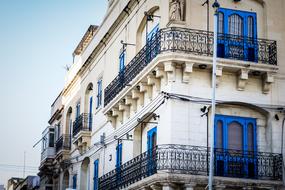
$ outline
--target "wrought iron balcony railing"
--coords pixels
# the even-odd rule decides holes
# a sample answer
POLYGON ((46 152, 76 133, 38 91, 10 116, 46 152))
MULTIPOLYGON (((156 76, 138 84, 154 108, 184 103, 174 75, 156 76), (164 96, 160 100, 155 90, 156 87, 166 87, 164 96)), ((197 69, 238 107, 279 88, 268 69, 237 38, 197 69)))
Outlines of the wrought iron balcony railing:
MULTIPOLYGON (((213 32, 209 32, 201 30, 197 30, 174 27, 172 28, 168 28, 162 29, 157 33, 154 36, 138 53, 126 66, 124 70, 118 74, 116 78, 105 88, 104 95, 104 104, 105 106, 126 86, 159 54, 165 52, 182 52, 196 55, 213 56, 213 32)), ((263 39, 251 38, 226 34, 218 34, 218 57, 232 59, 255 62, 259 62, 272 65, 277 65, 277 45, 276 41, 263 39)))
POLYGON ((78 117, 77 117, 75 121, 73 123, 73 137, 74 137, 81 131, 91 131, 92 129, 92 114, 88 113, 83 113, 78 117))
POLYGON ((62 135, 56 142, 55 148, 56 146, 56 152, 59 152, 61 150, 70 150, 71 146, 71 142, 70 135, 62 135))
MULTIPOLYGON (((108 173, 99 178, 99 189, 109 190, 126 188, 128 186, 142 179, 161 171, 168 173, 200 175, 208 176, 209 168, 209 155, 210 149, 206 147, 191 146, 183 145, 159 145, 156 149, 150 152, 145 152, 108 173)), ((259 152, 248 152, 233 150, 216 149, 214 159, 215 176, 229 177, 253 179, 266 180, 282 180, 282 155, 280 154, 259 152)))

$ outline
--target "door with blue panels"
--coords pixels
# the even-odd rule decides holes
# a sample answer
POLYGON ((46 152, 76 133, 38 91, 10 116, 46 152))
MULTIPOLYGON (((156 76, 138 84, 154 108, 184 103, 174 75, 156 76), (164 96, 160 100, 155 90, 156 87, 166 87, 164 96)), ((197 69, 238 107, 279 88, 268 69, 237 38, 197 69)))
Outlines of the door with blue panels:
POLYGON ((75 174, 74 176, 73 174, 72 181, 72 188, 75 189, 77 188, 77 174, 75 174))
POLYGON ((155 127, 147 132, 147 149, 148 161, 147 170, 147 174, 150 175, 154 174, 156 170, 156 155, 157 137, 157 127, 155 127))
POLYGON ((98 190, 98 187, 99 183, 98 185, 99 179, 99 161, 98 159, 94 161, 94 170, 93 185, 93 190, 98 190))
POLYGON ((93 97, 92 95, 89 99, 89 125, 88 123, 89 127, 90 132, 92 129, 92 124, 93 118, 92 117, 93 103, 93 97))
POLYGON ((147 62, 150 62, 159 52, 159 42, 158 38, 159 30, 159 24, 155 25, 147 34, 146 51, 146 58, 147 62))
POLYGON ((257 164, 256 153, 257 149, 256 136, 256 119, 252 118, 241 117, 221 115, 216 115, 215 118, 215 168, 215 175, 220 176, 238 177, 255 178, 257 175, 257 164))
POLYGON ((218 14, 218 39, 217 52, 217 56, 223 58, 231 58, 241 60, 256 62, 258 61, 258 54, 257 31, 257 18, 256 13, 244 11, 220 8, 218 14))

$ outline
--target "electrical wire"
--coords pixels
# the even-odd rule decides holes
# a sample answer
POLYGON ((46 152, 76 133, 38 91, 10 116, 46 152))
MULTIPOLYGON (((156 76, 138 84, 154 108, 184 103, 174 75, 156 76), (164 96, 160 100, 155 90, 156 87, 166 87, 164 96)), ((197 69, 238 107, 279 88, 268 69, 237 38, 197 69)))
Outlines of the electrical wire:
MULTIPOLYGON (((117 140, 113 138, 118 134, 119 134, 118 137, 124 136, 143 121, 140 122, 138 121, 139 117, 144 116, 144 114, 149 107, 152 107, 151 110, 149 110, 148 115, 146 118, 153 114, 154 111, 157 110, 163 104, 166 97, 164 93, 161 93, 150 103, 149 104, 141 109, 131 120, 129 120, 124 124, 124 126, 115 131, 107 137, 106 137, 104 146, 108 145, 117 140), (132 126, 131 123, 139 122, 135 125, 133 127, 129 127, 129 126, 132 126), (153 106, 153 104, 156 104, 153 106)), ((90 149, 86 151, 85 154, 86 156, 89 156, 89 157, 93 155, 103 148, 103 145, 100 146, 100 147, 98 147, 98 144, 101 144, 100 141, 95 142, 92 147, 90 147, 90 149), (94 151, 91 155, 88 155, 88 153, 93 150, 94 151), (94 147, 98 147, 95 151, 93 150, 94 149, 94 147)), ((81 156, 81 154, 76 155, 68 159, 70 161, 73 163, 77 163, 81 161, 77 158, 81 156), (77 160, 76 162, 72 162, 75 159, 77 160)))

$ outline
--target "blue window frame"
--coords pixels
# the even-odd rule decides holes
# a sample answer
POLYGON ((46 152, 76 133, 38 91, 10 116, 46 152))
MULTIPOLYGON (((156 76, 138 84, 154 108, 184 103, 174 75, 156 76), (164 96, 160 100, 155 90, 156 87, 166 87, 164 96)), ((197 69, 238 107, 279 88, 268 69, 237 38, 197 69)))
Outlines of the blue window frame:
POLYGON ((102 104, 102 79, 99 79, 97 83, 97 90, 98 88, 97 95, 97 106, 95 107, 99 108, 102 104))
POLYGON ((257 160, 255 155, 257 150, 256 123, 256 119, 252 118, 241 117, 221 115, 215 115, 215 133, 214 144, 216 152, 215 155, 216 171, 216 175, 221 176, 244 177, 255 178, 257 175, 257 160))
POLYGON ((122 157, 122 143, 121 143, 117 145, 116 150, 116 179, 119 183, 121 180, 121 173, 122 157))
POLYGON ((125 56, 126 52, 124 46, 121 53, 120 52, 119 61, 119 72, 123 72, 125 68, 125 56))
POLYGON ((147 174, 150 175, 151 175, 155 173, 156 164, 155 163, 155 158, 156 156, 155 151, 157 143, 157 127, 153 128, 147 132, 147 149, 148 157, 147 174))
POLYGON ((73 189, 76 189, 77 187, 77 174, 75 174, 74 176, 73 174, 72 181, 72 185, 73 189))
POLYGON ((120 167, 122 163, 122 143, 121 143, 117 145, 116 150, 116 168, 120 168, 120 167))
POLYGON ((98 182, 99 176, 99 160, 98 159, 94 161, 94 173, 93 184, 93 188, 94 190, 98 190, 98 184, 99 180, 98 182))
POLYGON ((218 30, 219 34, 218 37, 218 41, 217 56, 224 58, 237 58, 248 61, 257 62, 258 58, 257 33, 257 18, 256 13, 244 11, 221 8, 220 7, 218 15, 218 30))
POLYGON ((92 117, 93 103, 93 97, 92 95, 89 99, 89 128, 91 131, 92 127, 92 120, 93 122, 92 117))
POLYGON ((76 117, 77 119, 80 115, 80 100, 76 105, 76 117))
POLYGON ((73 127, 72 123, 72 119, 70 117, 69 122, 69 139, 70 137, 69 143, 69 147, 71 147, 72 139, 71 141, 72 137, 72 132, 73 128, 72 125, 73 127))

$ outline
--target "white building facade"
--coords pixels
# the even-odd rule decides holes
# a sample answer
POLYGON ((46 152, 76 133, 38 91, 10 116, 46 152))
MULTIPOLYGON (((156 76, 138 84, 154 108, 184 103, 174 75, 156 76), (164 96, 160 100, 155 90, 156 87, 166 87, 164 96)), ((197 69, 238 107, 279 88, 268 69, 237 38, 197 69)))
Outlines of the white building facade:
MULTIPOLYGON (((74 62, 67 74, 64 88, 52 106, 50 125, 43 134, 44 141, 40 171, 42 189, 78 189, 82 190, 145 189, 192 189, 203 189, 207 186, 209 170, 209 148, 211 140, 212 124, 210 120, 211 108, 211 85, 213 46, 213 9, 202 1, 198 0, 109 0, 109 5, 105 18, 100 26, 90 26, 73 54, 74 62)), ((221 6, 218 10, 217 81, 217 104, 213 135, 215 144, 214 169, 214 189, 281 189, 283 185, 283 138, 285 98, 285 29, 284 14, 285 2, 281 0, 218 0, 221 6)))

